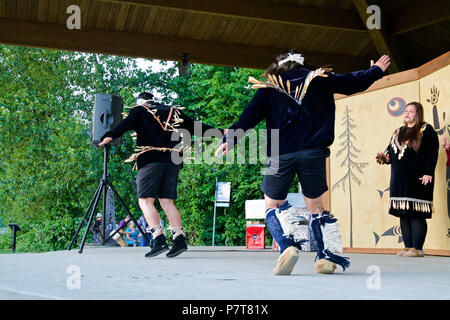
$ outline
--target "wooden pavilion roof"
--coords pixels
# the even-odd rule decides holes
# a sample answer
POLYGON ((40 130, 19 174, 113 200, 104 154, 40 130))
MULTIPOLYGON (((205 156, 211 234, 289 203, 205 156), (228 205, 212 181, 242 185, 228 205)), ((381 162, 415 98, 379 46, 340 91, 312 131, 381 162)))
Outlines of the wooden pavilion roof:
POLYGON ((276 55, 290 48, 296 48, 302 52, 309 67, 332 64, 336 72, 344 72, 368 67, 370 59, 376 59, 382 54, 389 54, 392 58, 391 73, 417 67, 447 52, 450 46, 450 0, 398 0, 394 1, 338 0, 118 0, 0 0, 0 42, 10 44, 166 60, 180 61, 183 53, 188 53, 190 62, 264 69, 273 61, 276 55), (365 23, 369 15, 366 11, 369 4, 377 4, 381 8, 382 18, 381 30, 368 30, 365 23), (66 11, 69 5, 78 5, 81 10, 81 30, 69 30, 65 24, 70 15, 66 11))

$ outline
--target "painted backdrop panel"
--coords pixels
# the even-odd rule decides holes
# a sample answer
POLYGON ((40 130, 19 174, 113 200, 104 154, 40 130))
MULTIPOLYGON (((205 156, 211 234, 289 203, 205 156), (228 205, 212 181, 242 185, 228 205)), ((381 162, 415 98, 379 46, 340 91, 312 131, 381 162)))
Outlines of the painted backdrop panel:
POLYGON ((390 170, 389 165, 381 166, 376 163, 375 156, 377 152, 384 151, 388 144, 392 133, 402 122, 401 114, 407 102, 419 100, 419 85, 417 81, 341 99, 336 102, 336 137, 331 149, 330 169, 331 187, 331 205, 332 211, 340 220, 340 226, 343 237, 343 246, 348 247, 371 248, 376 247, 395 248, 400 247, 397 229, 398 219, 387 214, 390 170), (392 235, 381 236, 386 233, 392 235))
MULTIPOLYGON (((419 80, 420 82, 420 101, 423 105, 425 109, 425 117, 427 122, 433 125, 437 132, 441 143, 444 134, 449 138, 449 125, 448 116, 450 116, 450 65, 419 80), (444 113, 447 117, 444 121, 444 113)), ((449 198, 450 196, 449 182, 450 176, 450 169, 446 169, 446 155, 444 150, 441 146, 439 150, 439 156, 436 171, 434 194, 434 207, 435 211, 432 219, 428 221, 428 226, 429 230, 425 244, 425 248, 436 249, 450 249, 450 238, 447 236, 450 225, 449 198)))
MULTIPOLYGON (((402 248, 403 246, 399 224, 399 219, 388 214, 390 166, 376 164, 375 157, 377 152, 384 151, 394 130, 402 125, 403 121, 402 115, 407 103, 413 101, 420 101, 425 109, 425 120, 438 130, 444 127, 443 112, 450 116, 450 111, 448 106, 450 65, 422 79, 353 96, 336 100, 336 134, 334 143, 331 148, 330 167, 331 210, 339 220, 344 247, 363 248, 402 248)), ((435 211, 432 219, 428 221, 428 232, 424 249, 450 250, 450 239, 447 235, 450 224, 447 205, 448 178, 445 166, 446 158, 445 153, 441 147, 435 177, 434 202, 435 211)))

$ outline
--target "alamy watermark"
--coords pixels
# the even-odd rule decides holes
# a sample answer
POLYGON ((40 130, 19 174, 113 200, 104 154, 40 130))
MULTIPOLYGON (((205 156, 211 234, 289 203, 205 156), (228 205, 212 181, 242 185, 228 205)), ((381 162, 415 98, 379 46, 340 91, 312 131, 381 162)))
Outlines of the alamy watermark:
POLYGON ((366 12, 371 15, 367 18, 366 23, 367 28, 370 30, 377 29, 381 29, 381 10, 379 6, 375 5, 371 5, 367 7, 367 11, 366 12))
POLYGON ((81 270, 79 266, 75 265, 69 265, 66 270, 66 273, 70 275, 67 279, 66 281, 66 285, 67 289, 72 290, 80 290, 81 288, 81 270))
POLYGON ((203 132, 201 121, 194 121, 194 137, 192 137, 190 132, 185 129, 179 129, 172 133, 171 140, 180 142, 172 149, 183 150, 182 154, 175 152, 170 153, 174 164, 262 164, 264 165, 271 164, 263 170, 266 175, 274 174, 278 171, 279 157, 279 129, 273 129, 269 130, 265 129, 250 129, 246 131, 239 129, 229 129, 224 137, 219 129, 209 129, 203 132), (222 149, 218 156, 215 155, 216 151, 226 140, 227 146, 227 153, 222 157, 222 149), (266 157, 269 153, 270 158, 266 157))
POLYGON ((66 13, 71 15, 66 19, 66 25, 69 30, 75 30, 73 29, 80 30, 81 28, 81 10, 79 6, 75 5, 71 5, 67 7, 66 12, 66 13))
POLYGON ((375 265, 371 265, 367 267, 366 272, 366 273, 371 274, 366 281, 366 285, 369 290, 377 290, 381 289, 381 270, 379 266, 375 265))

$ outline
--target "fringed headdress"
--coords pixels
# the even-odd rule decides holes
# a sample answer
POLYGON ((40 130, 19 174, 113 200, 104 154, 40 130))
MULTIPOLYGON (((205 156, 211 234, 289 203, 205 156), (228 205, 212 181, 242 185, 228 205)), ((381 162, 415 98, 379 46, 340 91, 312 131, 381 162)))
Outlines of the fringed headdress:
POLYGON ((290 62, 295 62, 302 65, 304 64, 304 58, 301 54, 297 53, 298 54, 293 54, 289 53, 287 57, 284 59, 278 62, 278 66, 282 65, 283 63, 290 62))
POLYGON ((324 72, 329 72, 333 69, 324 67, 309 72, 304 81, 304 82, 294 88, 291 88, 291 83, 288 79, 285 84, 280 74, 278 76, 271 74, 267 75, 268 81, 264 82, 258 80, 253 77, 249 77, 248 82, 253 83, 252 88, 272 88, 278 91, 287 95, 295 101, 299 105, 301 105, 303 99, 311 82, 316 76, 327 77, 329 76, 324 72))

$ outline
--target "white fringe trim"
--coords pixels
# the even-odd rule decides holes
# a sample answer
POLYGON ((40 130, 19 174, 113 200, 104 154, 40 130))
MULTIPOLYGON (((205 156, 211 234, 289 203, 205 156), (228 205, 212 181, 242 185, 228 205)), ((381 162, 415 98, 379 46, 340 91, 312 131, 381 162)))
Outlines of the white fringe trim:
POLYGON ((179 235, 183 235, 185 238, 186 236, 184 232, 184 227, 172 227, 169 225, 170 226, 166 229, 169 230, 171 232, 173 239, 177 238, 179 235))
MULTIPOLYGON (((281 211, 277 209, 275 213, 280 223, 283 230, 283 236, 288 237, 292 235, 294 240, 294 241, 298 242, 302 240, 306 240, 302 231, 301 226, 299 222, 301 216, 300 216, 295 212, 294 207, 290 207, 289 209, 281 211)), ((307 217, 308 221, 310 220, 310 217, 307 217)))
POLYGON ((401 210, 411 210, 409 209, 419 212, 428 213, 432 213, 434 210, 432 202, 433 201, 410 198, 405 198, 394 197, 390 198, 390 208, 401 210))
POLYGON ((341 236, 339 232, 339 226, 337 222, 333 222, 335 223, 325 223, 325 225, 321 227, 324 245, 324 249, 328 249, 332 253, 336 251, 340 253, 344 252, 343 251, 342 241, 341 236))

